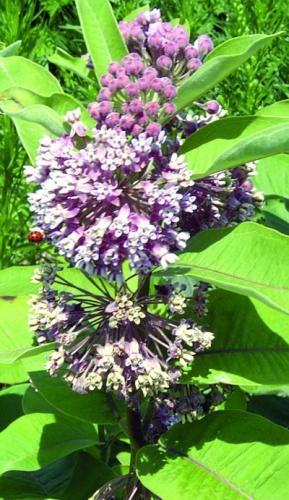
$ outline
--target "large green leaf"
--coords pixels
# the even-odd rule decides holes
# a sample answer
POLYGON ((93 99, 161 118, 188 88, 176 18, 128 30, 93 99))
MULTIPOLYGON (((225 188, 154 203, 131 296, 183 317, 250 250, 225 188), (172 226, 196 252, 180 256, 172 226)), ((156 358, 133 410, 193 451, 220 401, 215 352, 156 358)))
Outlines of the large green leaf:
POLYGON ((34 371, 30 373, 33 384, 46 401, 62 413, 84 421, 94 422, 100 424, 115 424, 116 420, 112 408, 109 403, 107 395, 101 391, 94 391, 88 394, 79 394, 73 391, 64 380, 59 377, 52 378, 46 371, 34 371))
POLYGON ((29 330, 28 323, 28 314, 29 308, 27 295, 26 296, 0 298, 0 315, 1 319, 0 330, 0 363, 12 363, 16 360, 24 357, 28 357, 33 355, 52 350, 53 346, 52 344, 39 346, 36 343, 33 332, 29 330))
MULTIPOLYGON (((39 499, 44 500, 48 498, 62 498, 63 493, 71 482, 74 472, 77 467, 79 460, 78 455, 71 454, 36 471, 31 472, 21 471, 15 471, 7 472, 0 477, 0 487, 1 497, 6 500, 27 499, 39 499)), ((86 455, 83 453, 80 458, 85 460, 86 455)))
POLYGON ((251 386, 255 384, 260 385, 274 385, 289 384, 289 321, 286 315, 270 308, 257 300, 253 302, 248 298, 219 290, 210 293, 209 315, 206 319, 206 328, 214 333, 215 337, 211 349, 196 355, 191 367, 185 371, 181 381, 185 383, 204 383, 208 384, 223 383, 234 385, 251 386))
POLYGON ((244 295, 255 297, 284 312, 289 313, 289 295, 288 278, 289 268, 288 237, 273 230, 251 222, 245 222, 233 228, 214 229, 202 232, 193 238, 185 251, 179 255, 179 260, 174 263, 166 270, 157 269, 156 274, 165 277, 187 275, 213 284, 218 287, 244 295))
POLYGON ((0 475, 7 471, 18 470, 25 470, 27 471, 36 470, 49 464, 77 450, 89 447, 95 445, 98 441, 98 437, 93 425, 86 423, 51 414, 33 413, 34 414, 25 415, 10 424, 0 435, 0 447, 1 451, 0 462, 0 475))
POLYGON ((14 267, 7 268, 0 271, 0 296, 5 297, 12 297, 22 295, 35 294, 39 288, 40 285, 37 283, 32 283, 31 280, 37 266, 12 266, 14 267))
POLYGON ((277 195, 285 198, 289 198, 289 155, 285 154, 281 154, 275 156, 263 159, 257 164, 258 175, 254 177, 253 181, 256 188, 267 196, 277 195))
MULTIPOLYGON (((20 384, 0 390, 0 431, 6 427, 14 420, 23 415, 22 403, 23 395, 27 390, 30 384, 20 384)), ((0 490, 1 493, 1 487, 0 490)))
POLYGON ((264 216, 267 226, 277 230, 289 236, 289 200, 282 198, 275 198, 271 199, 266 198, 265 203, 262 209, 262 215, 264 216))
MULTIPOLYGON (((12 116, 22 116, 17 114, 25 110, 25 108, 37 105, 42 105, 50 108, 62 117, 68 111, 78 108, 81 108, 81 120, 89 126, 95 125, 95 121, 90 116, 86 108, 81 103, 71 96, 67 94, 58 92, 47 96, 32 91, 23 87, 16 87, 14 86, 2 91, 3 100, 1 107, 4 112, 12 116)), ((36 117, 37 123, 41 123, 41 121, 36 117)), ((45 128, 49 129, 49 125, 45 128)))
POLYGON ((61 87, 57 79, 43 67, 29 60, 19 56, 13 56, 5 58, 0 57, 0 93, 11 86, 24 87, 30 90, 38 92, 43 95, 48 96, 53 93, 62 91, 61 87))
POLYGON ((194 177, 203 177, 221 170, 233 167, 251 161, 289 151, 289 119, 283 116, 279 117, 273 116, 240 116, 242 117, 225 118, 214 122, 202 128, 190 136, 184 143, 180 150, 185 156, 194 177))
POLYGON ((228 40, 214 49, 206 58, 205 63, 189 78, 179 87, 177 97, 175 101, 178 111, 190 104, 204 94, 210 89, 225 78, 257 51, 269 45, 273 39, 281 34, 279 33, 271 35, 258 34, 242 36, 228 40))
POLYGON ((93 62, 95 73, 98 79, 108 70, 108 65, 113 61, 118 61, 127 54, 127 48, 118 28, 109 0, 76 0, 76 5, 86 45, 93 62))
POLYGON ((259 416, 239 411, 227 411, 214 413, 197 422, 175 426, 161 438, 159 445, 152 445, 142 448, 137 455, 137 470, 138 476, 144 486, 164 500, 184 499, 190 500, 196 495, 203 500, 214 498, 214 500, 245 498, 257 500, 277 500, 287 497, 288 492, 289 456, 289 431, 259 416))
POLYGON ((17 384, 28 381, 28 374, 21 360, 18 360, 9 365, 5 363, 0 363, 0 383, 5 384, 17 384))

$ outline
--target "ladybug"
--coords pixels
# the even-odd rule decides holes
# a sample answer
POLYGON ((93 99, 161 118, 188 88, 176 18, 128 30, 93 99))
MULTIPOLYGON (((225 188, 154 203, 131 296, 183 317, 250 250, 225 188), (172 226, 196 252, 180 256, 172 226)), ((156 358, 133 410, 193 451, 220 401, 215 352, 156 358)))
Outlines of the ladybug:
POLYGON ((28 240, 33 243, 39 243, 43 240, 44 236, 44 232, 40 229, 36 227, 37 228, 32 228, 28 235, 27 236, 28 240))

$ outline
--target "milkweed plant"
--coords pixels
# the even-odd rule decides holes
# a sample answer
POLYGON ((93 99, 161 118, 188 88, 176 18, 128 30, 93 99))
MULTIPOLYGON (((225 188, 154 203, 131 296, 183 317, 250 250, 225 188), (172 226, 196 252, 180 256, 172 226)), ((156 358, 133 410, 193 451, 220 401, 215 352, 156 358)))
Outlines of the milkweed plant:
POLYGON ((22 409, 0 435, 3 498, 24 498, 87 499, 155 499, 230 498, 285 499, 289 449, 289 432, 255 408, 258 397, 285 395, 289 385, 289 342, 288 236, 269 226, 261 213, 267 196, 284 195, 289 139, 288 101, 277 102, 251 116, 230 117, 213 94, 219 83, 258 50, 267 47, 277 35, 247 35, 234 38, 214 48, 214 42, 206 33, 196 37, 178 19, 168 23, 158 10, 141 8, 117 24, 108 0, 75 0, 87 51, 81 59, 59 50, 52 62, 77 74, 83 85, 95 87, 95 101, 81 104, 73 96, 65 94, 56 78, 42 67, 9 51, 0 58, 1 109, 11 118, 31 161, 24 170, 30 189, 29 202, 34 222, 27 239, 37 247, 39 265, 11 268, 1 271, 1 314, 4 326, 0 371, 8 395, 16 388, 22 399, 22 409))

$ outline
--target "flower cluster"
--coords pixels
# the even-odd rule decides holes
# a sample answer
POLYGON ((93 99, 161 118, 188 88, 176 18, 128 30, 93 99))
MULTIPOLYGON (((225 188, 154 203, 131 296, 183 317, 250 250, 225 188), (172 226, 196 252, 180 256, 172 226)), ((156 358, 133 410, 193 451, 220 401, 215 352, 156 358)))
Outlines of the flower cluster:
POLYGON ((132 139, 123 131, 108 128, 104 125, 99 129, 92 129, 92 137, 84 137, 85 130, 79 119, 78 114, 74 112, 68 117, 72 123, 72 135, 53 139, 46 137, 42 139, 36 164, 36 168, 26 167, 26 174, 29 181, 39 185, 39 189, 29 195, 30 206, 36 215, 35 222, 45 233, 49 241, 57 247, 58 251, 78 267, 94 274, 100 274, 115 278, 121 274, 121 267, 124 260, 129 259, 130 266, 140 272, 148 272, 155 263, 165 266, 176 259, 175 251, 184 248, 190 234, 179 230, 178 225, 181 213, 195 211, 194 197, 185 192, 191 184, 183 158, 174 154, 166 156, 161 153, 161 138, 153 143, 152 138, 145 135, 132 139), (84 145, 78 150, 75 146, 80 135, 84 145), (155 161, 155 150, 158 154, 158 165, 155 161))
POLYGON ((156 138, 161 131, 160 121, 174 114, 176 110, 175 106, 171 101, 176 97, 177 91, 172 81, 169 77, 164 77, 158 69, 154 67, 146 65, 138 53, 131 53, 119 62, 114 62, 109 65, 109 71, 101 77, 101 82, 103 87, 100 91, 97 97, 97 101, 89 104, 88 109, 91 116, 97 121, 98 125, 104 124, 110 127, 117 127, 135 137, 144 132, 149 136, 156 138))
POLYGON ((180 423, 191 422, 197 418, 204 415, 219 405, 224 401, 227 387, 215 386, 202 390, 193 385, 182 385, 178 384, 170 388, 170 392, 159 395, 154 402, 154 409, 152 418, 147 433, 147 437, 148 441, 155 442, 159 439, 160 435, 166 432, 173 424, 180 423))
POLYGON ((180 369, 190 364, 197 353, 210 347, 214 337, 212 333, 204 330, 191 320, 183 320, 177 324, 151 312, 149 306, 157 302, 167 301, 159 295, 154 297, 140 297, 130 292, 123 285, 113 298, 101 278, 97 279, 87 278, 90 284, 95 284, 95 292, 90 289, 86 291, 67 281, 61 276, 61 272, 56 272, 46 267, 41 274, 37 273, 36 279, 41 280, 43 284, 40 297, 33 295, 30 301, 31 307, 30 326, 35 332, 39 343, 55 341, 58 347, 52 354, 47 364, 47 368, 51 375, 56 375, 60 367, 65 368, 65 378, 75 391, 82 393, 97 389, 115 390, 121 397, 128 399, 139 393, 150 395, 166 391, 171 383, 177 381, 180 375, 180 369), (64 292, 54 289, 54 284, 70 287, 70 292, 64 292))
POLYGON ((119 26, 122 34, 127 44, 130 51, 139 53, 143 59, 156 68, 165 76, 169 75, 176 84, 198 69, 202 64, 204 56, 210 52, 213 48, 213 44, 208 35, 200 35, 192 45, 189 41, 189 36, 184 26, 180 25, 173 26, 170 22, 162 22, 159 10, 155 9, 152 11, 141 12, 132 22, 120 21, 119 26))
POLYGON ((188 231, 193 235, 202 230, 214 227, 221 227, 230 225, 252 219, 256 209, 263 203, 263 195, 255 190, 249 177, 256 174, 255 163, 250 163, 235 168, 231 171, 225 171, 197 180, 189 190, 189 194, 195 198, 196 209, 193 214, 183 214, 181 221, 181 225, 182 229, 188 231))

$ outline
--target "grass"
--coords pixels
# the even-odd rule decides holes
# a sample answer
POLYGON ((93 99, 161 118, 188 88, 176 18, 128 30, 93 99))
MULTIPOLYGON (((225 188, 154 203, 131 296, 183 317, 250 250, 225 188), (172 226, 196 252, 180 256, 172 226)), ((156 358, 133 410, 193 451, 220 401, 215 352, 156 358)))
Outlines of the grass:
MULTIPOLYGON (((189 21, 192 40, 201 33, 208 33, 217 45, 229 38, 252 33, 271 33, 279 31, 285 32, 270 48, 259 53, 237 71, 234 75, 223 82, 208 97, 216 97, 231 114, 251 114, 261 107, 289 97, 289 86, 287 82, 288 52, 289 47, 287 29, 289 22, 288 0, 279 0, 275 3, 271 0, 229 0, 209 0, 202 2, 195 0, 150 0, 150 8, 160 8, 164 16, 168 19, 180 18, 180 22, 189 21)), ((30 58, 45 66, 49 67, 48 58, 58 46, 74 55, 80 55, 86 51, 79 28, 74 0, 0 0, 0 49, 21 38, 20 55, 30 58)), ((28 243, 26 236, 31 224, 27 202, 27 189, 23 176, 23 165, 28 161, 20 144, 13 126, 7 117, 2 116, 0 118, 0 186, 1 206, 0 229, 0 268, 16 264, 29 264, 37 261, 38 249, 28 243)), ((69 72, 50 65, 50 69, 60 80, 64 90, 85 101, 93 100, 94 88, 84 86, 82 81, 72 76, 69 72)), ((147 0, 111 0, 118 20, 122 19, 134 9, 148 4, 147 0)))

